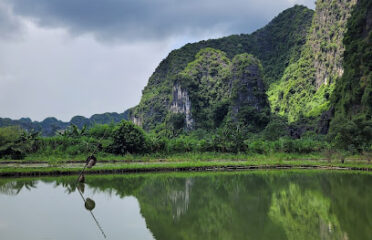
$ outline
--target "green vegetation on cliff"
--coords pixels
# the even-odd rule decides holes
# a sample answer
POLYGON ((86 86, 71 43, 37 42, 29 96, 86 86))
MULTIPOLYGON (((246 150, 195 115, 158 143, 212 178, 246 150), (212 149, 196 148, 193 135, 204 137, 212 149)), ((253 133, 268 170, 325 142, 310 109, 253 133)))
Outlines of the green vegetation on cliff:
MULTIPOLYGON (((150 78, 148 84, 143 91, 143 95, 140 104, 134 108, 131 115, 135 123, 141 126, 147 131, 154 129, 158 132, 166 128, 167 122, 178 118, 178 123, 182 123, 182 117, 186 118, 183 124, 197 128, 212 129, 217 129, 222 123, 232 119, 238 119, 242 125, 249 125, 254 122, 253 126, 261 126, 257 130, 261 130, 270 119, 276 119, 280 116, 287 120, 294 129, 290 136, 299 137, 308 130, 324 133, 328 131, 328 119, 322 119, 323 123, 318 123, 323 113, 330 108, 332 95, 337 81, 343 73, 343 56, 344 48, 343 41, 346 30, 346 25, 356 0, 346 1, 324 0, 317 1, 315 13, 305 7, 297 6, 284 11, 275 18, 265 27, 251 34, 233 35, 225 38, 203 41, 187 45, 170 53, 167 58, 163 60, 150 78), (234 102, 226 96, 230 93, 233 98, 234 79, 233 67, 229 69, 227 61, 233 61, 234 57, 243 53, 247 53, 252 55, 260 61, 260 74, 270 105, 270 111, 256 111, 255 108, 244 107, 236 117, 233 113, 234 102), (208 52, 211 48, 222 51, 223 60, 200 59, 204 50, 208 52), (184 97, 183 111, 172 109, 176 92, 184 97), (181 82, 191 82, 194 84, 176 85, 181 82), (209 82, 202 79, 213 79, 209 82), (210 85, 213 81, 219 83, 210 85), (256 115, 252 120, 251 115, 256 115)), ((248 91, 246 97, 241 90, 239 99, 252 97, 252 91, 248 91)), ((265 102, 267 97, 262 93, 260 101, 265 102)), ((368 102, 367 93, 363 101, 368 102)), ((252 85, 246 89, 255 89, 252 85)))
MULTIPOLYGON (((228 103, 231 93, 230 84, 231 86, 231 80, 230 61, 224 52, 210 48, 206 48, 199 51, 195 57, 194 61, 190 62, 184 70, 176 76, 175 84, 179 86, 183 92, 189 96, 191 108, 190 117, 194 123, 195 128, 202 127, 200 128, 210 129, 218 127, 221 119, 223 120, 224 116, 218 116, 221 110, 221 104, 230 105, 228 103)), ((180 105, 181 104, 187 104, 184 99, 177 99, 176 95, 172 99, 171 103, 180 105)), ((182 109, 174 109, 178 112, 182 111, 182 109)))
POLYGON ((313 15, 313 11, 303 6, 295 6, 284 11, 275 18, 265 27, 251 34, 246 34, 234 35, 227 37, 188 44, 181 48, 173 51, 161 62, 149 80, 148 84, 143 91, 143 95, 140 104, 134 108, 132 114, 133 120, 147 130, 153 129, 160 124, 165 122, 171 103, 172 89, 178 74, 185 70, 188 64, 196 59, 198 53, 201 49, 208 48, 212 48, 223 51, 230 60, 235 56, 242 53, 248 53, 253 55, 261 61, 263 68, 263 76, 266 86, 280 79, 286 67, 291 63, 297 61, 300 56, 300 51, 306 40, 306 35, 310 27, 313 15))
MULTIPOLYGON (((176 77, 174 81, 172 98, 171 98, 170 115, 183 114, 186 126, 191 129, 201 129, 214 130, 221 126, 221 123, 227 124, 242 125, 256 131, 265 127, 268 121, 269 111, 262 74, 262 67, 260 61, 251 55, 245 53, 236 55, 232 60, 228 59, 224 52, 210 48, 205 48, 198 52, 194 61, 188 64, 186 68, 180 73, 176 77)), ((175 129, 174 125, 170 125, 171 129, 175 129)))
POLYGON ((335 90, 332 98, 332 102, 334 106, 334 117, 331 123, 330 135, 340 147, 349 148, 365 149, 370 147, 372 143, 372 31, 372 2, 367 0, 359 0, 347 25, 347 30, 344 40, 345 48, 344 59, 344 75, 337 81, 335 90))
POLYGON ((330 107, 330 100, 337 78, 343 74, 342 64, 344 47, 342 43, 346 27, 347 20, 356 1, 344 1, 324 0, 316 2, 316 9, 309 32, 306 43, 301 52, 301 57, 286 68, 281 80, 269 86, 268 93, 272 111, 288 118, 290 122, 298 121, 302 116, 309 117, 317 117, 330 107))
MULTIPOLYGON (((172 52, 162 61, 153 74, 144 90, 140 105, 122 114, 130 113, 133 123, 125 122, 115 125, 116 119, 109 125, 94 125, 91 129, 78 129, 84 125, 90 126, 94 124, 81 117, 72 118, 73 125, 57 136, 44 138, 12 128, 0 128, 0 158, 21 158, 29 155, 38 156, 79 156, 96 151, 101 155, 146 154, 150 153, 163 155, 190 152, 196 153, 215 152, 270 154, 277 152, 306 154, 323 152, 328 158, 337 150, 343 160, 347 151, 351 154, 365 154, 369 159, 372 148, 372 64, 371 4, 369 0, 352 1, 321 0, 317 2, 316 13, 302 6, 296 6, 281 13, 263 28, 251 34, 244 34, 190 44, 172 52), (328 137, 321 135, 327 133, 330 121, 331 127, 328 137)), ((56 119, 47 119, 52 127, 56 119)), ((93 122, 105 123, 105 118, 93 122)))

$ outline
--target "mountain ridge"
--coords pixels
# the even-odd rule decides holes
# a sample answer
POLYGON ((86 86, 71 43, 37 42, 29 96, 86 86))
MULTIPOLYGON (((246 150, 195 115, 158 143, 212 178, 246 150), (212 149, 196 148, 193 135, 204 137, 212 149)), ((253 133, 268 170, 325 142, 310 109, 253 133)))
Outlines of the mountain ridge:
POLYGON ((70 121, 68 122, 61 121, 54 117, 48 117, 41 121, 33 121, 29 118, 22 118, 15 120, 8 118, 0 118, 0 127, 13 126, 19 126, 23 129, 30 132, 34 131, 38 131, 44 136, 53 136, 57 132, 65 129, 72 124, 77 126, 78 128, 82 128, 84 125, 90 127, 96 124, 108 124, 112 122, 115 123, 119 122, 122 120, 129 120, 129 111, 131 110, 127 110, 122 113, 110 112, 99 114, 94 114, 88 118, 79 115, 72 117, 70 121))

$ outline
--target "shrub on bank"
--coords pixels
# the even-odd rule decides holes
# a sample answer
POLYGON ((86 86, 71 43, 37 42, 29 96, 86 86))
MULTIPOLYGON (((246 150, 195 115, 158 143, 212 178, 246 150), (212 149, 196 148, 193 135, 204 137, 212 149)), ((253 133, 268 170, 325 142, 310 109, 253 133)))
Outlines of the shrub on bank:
MULTIPOLYGON (((87 155, 91 153, 124 155, 125 154, 145 154, 149 153, 162 155, 192 152, 197 153, 209 152, 228 153, 270 154, 277 153, 291 153, 306 154, 316 152, 323 152, 327 149, 333 148, 333 145, 328 144, 323 137, 313 132, 309 132, 303 135, 301 139, 294 139, 287 136, 279 136, 283 133, 276 133, 268 139, 268 131, 264 134, 252 134, 244 131, 244 127, 232 125, 226 125, 213 132, 201 131, 186 132, 176 137, 170 138, 164 135, 154 132, 148 133, 144 132, 141 128, 128 121, 124 121, 116 125, 97 125, 90 129, 82 131, 71 128, 65 133, 52 137, 42 137, 26 133, 15 127, 0 128, 0 157, 18 159, 32 153, 36 156, 47 156, 70 157, 87 155)), ((363 148, 363 152, 370 152, 371 148, 363 148)), ((269 129, 274 128, 272 125, 269 129)))
POLYGON ((142 129, 131 122, 124 120, 114 128, 112 134, 113 143, 109 147, 109 151, 115 154, 123 155, 127 153, 144 153, 148 150, 147 147, 145 135, 144 131, 142 129))
POLYGON ((18 126, 9 126, 0 128, 0 158, 23 159, 27 154, 32 152, 37 149, 37 141, 38 133, 28 133, 24 131, 18 126))

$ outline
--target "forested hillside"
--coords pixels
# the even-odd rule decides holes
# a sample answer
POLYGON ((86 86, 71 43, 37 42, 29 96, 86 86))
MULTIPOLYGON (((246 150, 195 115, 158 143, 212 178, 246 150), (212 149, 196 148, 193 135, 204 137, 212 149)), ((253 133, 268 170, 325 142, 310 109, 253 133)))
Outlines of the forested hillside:
POLYGON ((223 123, 235 123, 244 125, 253 131, 262 130, 268 122, 269 110, 264 84, 262 67, 260 61, 251 55, 245 53, 236 55, 231 61, 224 52, 210 48, 206 48, 201 50, 197 53, 196 58, 193 62, 189 63, 187 67, 175 77, 172 92, 170 111, 164 124, 176 131, 186 127, 189 129, 216 129, 223 123), (183 123, 182 119, 187 119, 183 123))
POLYGON ((294 122, 303 117, 317 117, 330 107, 330 96, 338 79, 344 71, 342 66, 344 46, 343 41, 347 20, 354 5, 357 0, 345 1, 322 0, 316 2, 316 9, 304 48, 302 49, 301 56, 298 60, 287 67, 283 75, 277 83, 270 85, 268 93, 272 111, 282 116, 288 117, 289 122, 294 122))
MULTIPOLYGON (((296 6, 286 10, 273 19, 268 25, 251 34, 234 35, 227 37, 188 44, 181 48, 173 51, 159 65, 153 74, 144 90, 140 104, 131 111, 132 121, 146 130, 154 130, 159 133, 165 129, 177 130, 182 129, 217 129, 223 125, 235 124, 250 132, 260 132, 270 122, 269 127, 280 125, 286 134, 296 138, 309 131, 323 134, 327 134, 334 107, 336 105, 336 116, 350 116, 360 113, 367 119, 370 114, 371 104, 369 75, 371 58, 370 51, 370 15, 368 1, 359 1, 355 8, 356 0, 344 1, 322 0, 316 2, 315 12, 302 6, 296 6), (234 72, 238 65, 230 66, 243 52, 258 60, 260 84, 241 83, 237 88, 247 87, 246 91, 234 92, 233 82, 238 78, 243 79, 251 75, 251 70, 237 76, 234 72), (238 94, 240 99, 251 99, 236 109, 233 94, 238 94), (251 109, 253 101, 264 107, 251 109), (204 57, 208 52, 210 57, 204 57), (264 110, 267 106, 271 110, 264 110), (345 44, 346 49, 344 62, 345 44)), ((245 62, 241 62, 243 68, 245 62)))
POLYGON ((372 5, 370 0, 317 0, 315 12, 302 6, 295 6, 282 12, 267 25, 251 34, 243 34, 189 44, 171 52, 157 67, 144 90, 139 105, 120 114, 110 113, 94 115, 89 119, 76 115, 68 124, 49 117, 41 122, 33 122, 29 119, 12 120, 0 118, 0 126, 20 125, 27 133, 16 127, 0 127, 0 158, 23 158, 28 155, 43 156, 75 156, 96 151, 102 154, 164 154, 188 152, 218 152, 266 154, 298 154, 322 153, 330 161, 336 151, 343 164, 347 153, 362 154, 370 162, 372 149, 372 5), (50 136, 71 124, 75 124, 60 135, 43 139, 31 131, 41 131, 43 135, 50 136), (106 123, 116 123, 123 119, 130 119, 133 123, 124 120, 118 124, 100 125, 106 123), (84 125, 93 128, 80 130, 84 125))
MULTIPOLYGON (((332 143, 327 148, 334 147, 362 152, 371 149, 372 133, 372 53, 371 40, 372 18, 371 1, 365 0, 338 1, 334 0, 318 0, 315 12, 303 6, 295 6, 282 12, 264 27, 251 34, 242 34, 187 44, 181 48, 173 51, 160 63, 150 78, 138 106, 121 114, 111 113, 94 115, 89 119, 79 116, 73 117, 68 124, 49 117, 41 122, 33 122, 29 119, 12 120, 8 119, 0 119, 0 126, 18 125, 29 131, 41 131, 43 135, 50 136, 72 124, 81 129, 84 125, 90 127, 95 124, 116 123, 123 119, 129 119, 148 133, 139 131, 141 136, 148 134, 147 148, 156 151, 165 149, 168 140, 172 139, 170 149, 189 149, 193 147, 180 145, 189 140, 204 151, 241 151, 249 148, 264 152, 264 141, 275 141, 267 149, 292 149, 294 145, 285 145, 295 139, 299 139, 300 144, 295 151, 316 147, 310 151, 317 151, 326 147, 323 143, 327 141, 332 143)), ((108 144, 108 151, 115 152, 113 145, 108 144)))
POLYGON ((243 53, 248 53, 253 55, 261 61, 263 68, 263 77, 266 87, 272 83, 280 79, 286 67, 290 64, 297 61, 300 56, 300 51, 306 41, 307 33, 311 25, 313 15, 313 11, 303 6, 295 6, 286 10, 273 19, 268 25, 251 34, 246 34, 234 35, 227 37, 188 44, 181 48, 173 51, 161 62, 149 80, 148 84, 143 91, 143 95, 140 104, 136 107, 132 113, 132 117, 133 121, 147 130, 153 129, 161 124, 165 122, 167 116, 170 110, 172 99, 172 90, 177 74, 184 70, 189 63, 195 60, 199 51, 204 48, 213 48, 224 52, 227 58, 231 60, 235 55, 243 53))
POLYGON ((331 123, 330 135, 340 147, 348 148, 357 146, 361 146, 367 149, 372 140, 372 31, 372 2, 367 0, 359 0, 347 25, 347 31, 344 38, 345 49, 344 58, 344 75, 337 81, 332 100, 332 105, 335 107, 330 110, 334 111, 334 117, 331 123))

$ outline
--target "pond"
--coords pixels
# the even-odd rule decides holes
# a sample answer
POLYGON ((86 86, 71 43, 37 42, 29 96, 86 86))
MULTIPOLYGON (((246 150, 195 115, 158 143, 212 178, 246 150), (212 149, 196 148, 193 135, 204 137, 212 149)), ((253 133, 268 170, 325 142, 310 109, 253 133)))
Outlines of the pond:
POLYGON ((75 186, 76 176, 32 179, 0 179, 0 239, 12 240, 71 239, 188 239, 319 239, 372 239, 372 175, 368 173, 321 171, 296 171, 280 170, 262 171, 245 172, 191 173, 177 173, 86 176, 86 185, 75 186), (86 199, 92 202, 85 206, 86 199))

